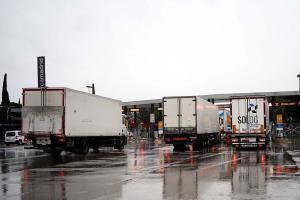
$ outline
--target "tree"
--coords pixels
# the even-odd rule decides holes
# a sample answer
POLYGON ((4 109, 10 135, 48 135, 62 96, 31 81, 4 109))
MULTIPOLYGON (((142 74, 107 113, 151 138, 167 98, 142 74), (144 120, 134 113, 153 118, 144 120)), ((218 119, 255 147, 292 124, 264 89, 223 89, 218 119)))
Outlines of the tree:
POLYGON ((2 101, 1 105, 7 108, 8 108, 10 104, 9 95, 7 89, 7 74, 5 73, 3 82, 2 93, 2 101))

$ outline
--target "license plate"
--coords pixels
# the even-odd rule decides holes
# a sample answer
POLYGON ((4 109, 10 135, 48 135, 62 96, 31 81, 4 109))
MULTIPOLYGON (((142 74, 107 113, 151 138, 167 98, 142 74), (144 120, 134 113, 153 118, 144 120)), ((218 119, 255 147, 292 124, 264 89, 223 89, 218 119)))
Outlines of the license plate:
POLYGON ((50 139, 38 139, 37 138, 36 143, 42 145, 46 145, 50 144, 50 139))
POLYGON ((173 141, 183 141, 187 140, 187 138, 179 137, 175 137, 174 136, 173 141))
POLYGON ((249 138, 249 142, 256 142, 256 138, 249 138))

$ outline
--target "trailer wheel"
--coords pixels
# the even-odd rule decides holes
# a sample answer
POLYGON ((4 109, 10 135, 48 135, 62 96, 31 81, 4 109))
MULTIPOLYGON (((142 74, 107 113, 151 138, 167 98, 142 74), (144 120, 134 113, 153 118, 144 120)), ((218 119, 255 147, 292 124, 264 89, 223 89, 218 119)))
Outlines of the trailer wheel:
POLYGON ((198 150, 200 149, 200 145, 197 140, 196 142, 192 144, 193 150, 193 151, 198 150))
POLYGON ((18 145, 22 145, 22 140, 18 140, 17 143, 18 145))
POLYGON ((125 145, 127 144, 127 138, 124 136, 122 137, 118 140, 116 140, 114 145, 114 149, 123 150, 125 145))
POLYGON ((174 151, 184 151, 185 149, 185 144, 173 144, 174 148, 174 151))
POLYGON ((79 149, 78 153, 81 154, 87 154, 89 151, 89 145, 87 139, 81 139, 79 143, 79 147, 78 151, 79 149))
POLYGON ((124 149, 124 145, 120 144, 121 145, 116 145, 115 144, 114 149, 120 150, 123 150, 124 149))
POLYGON ((123 136, 123 144, 126 145, 127 145, 127 137, 125 136, 123 136))
POLYGON ((261 150, 265 150, 266 149, 266 145, 262 145, 260 148, 261 150))
POLYGON ((62 151, 63 150, 54 149, 51 151, 51 155, 54 157, 59 157, 62 151))
POLYGON ((99 152, 99 146, 94 146, 92 147, 93 151, 94 152, 99 152))

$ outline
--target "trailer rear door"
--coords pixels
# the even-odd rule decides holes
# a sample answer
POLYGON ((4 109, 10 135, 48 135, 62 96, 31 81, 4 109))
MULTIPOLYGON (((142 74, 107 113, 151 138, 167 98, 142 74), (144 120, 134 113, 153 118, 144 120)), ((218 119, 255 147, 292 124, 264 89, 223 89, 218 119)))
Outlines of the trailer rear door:
POLYGON ((37 89, 29 90, 24 89, 23 94, 22 122, 22 133, 33 133, 38 135, 49 134, 63 134, 63 96, 64 92, 63 89, 55 90, 41 90, 37 89))
POLYGON ((164 128, 175 128, 179 127, 179 98, 164 98, 164 128))
POLYGON ((232 119, 233 131, 236 130, 236 133, 263 133, 265 128, 264 118, 264 98, 242 98, 238 99, 232 99, 232 119))
POLYGON ((196 97, 168 97, 163 99, 164 107, 164 130, 168 132, 175 133, 191 133, 196 131, 196 97))
POLYGON ((194 97, 186 97, 180 99, 180 123, 181 127, 185 128, 188 127, 196 127, 196 98, 194 97))
POLYGON ((264 133, 265 126, 264 123, 265 119, 264 114, 265 107, 263 98, 252 98, 248 99, 248 115, 249 121, 248 119, 249 132, 252 133, 264 133))

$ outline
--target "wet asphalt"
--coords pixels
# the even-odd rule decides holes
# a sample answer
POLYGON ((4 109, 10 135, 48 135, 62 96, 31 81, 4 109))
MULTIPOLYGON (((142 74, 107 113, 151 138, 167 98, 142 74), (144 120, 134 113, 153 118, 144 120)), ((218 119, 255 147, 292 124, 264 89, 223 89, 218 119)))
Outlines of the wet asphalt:
POLYGON ((1 146, 0 151, 0 178, 1 182, 0 199, 23 199, 27 200, 38 199, 70 199, 74 200, 119 199, 133 200, 138 199, 146 200, 151 199, 246 199, 300 199, 300 172, 290 158, 285 154, 286 150, 300 149, 300 140, 289 140, 285 139, 275 141, 268 146, 266 150, 257 150, 238 151, 225 144, 218 145, 198 151, 193 151, 190 146, 185 152, 173 152, 173 147, 157 141, 140 140, 130 142, 122 152, 108 148, 99 149, 99 153, 91 151, 85 156, 62 152, 62 157, 54 158, 40 150, 26 149, 22 146, 1 146))

